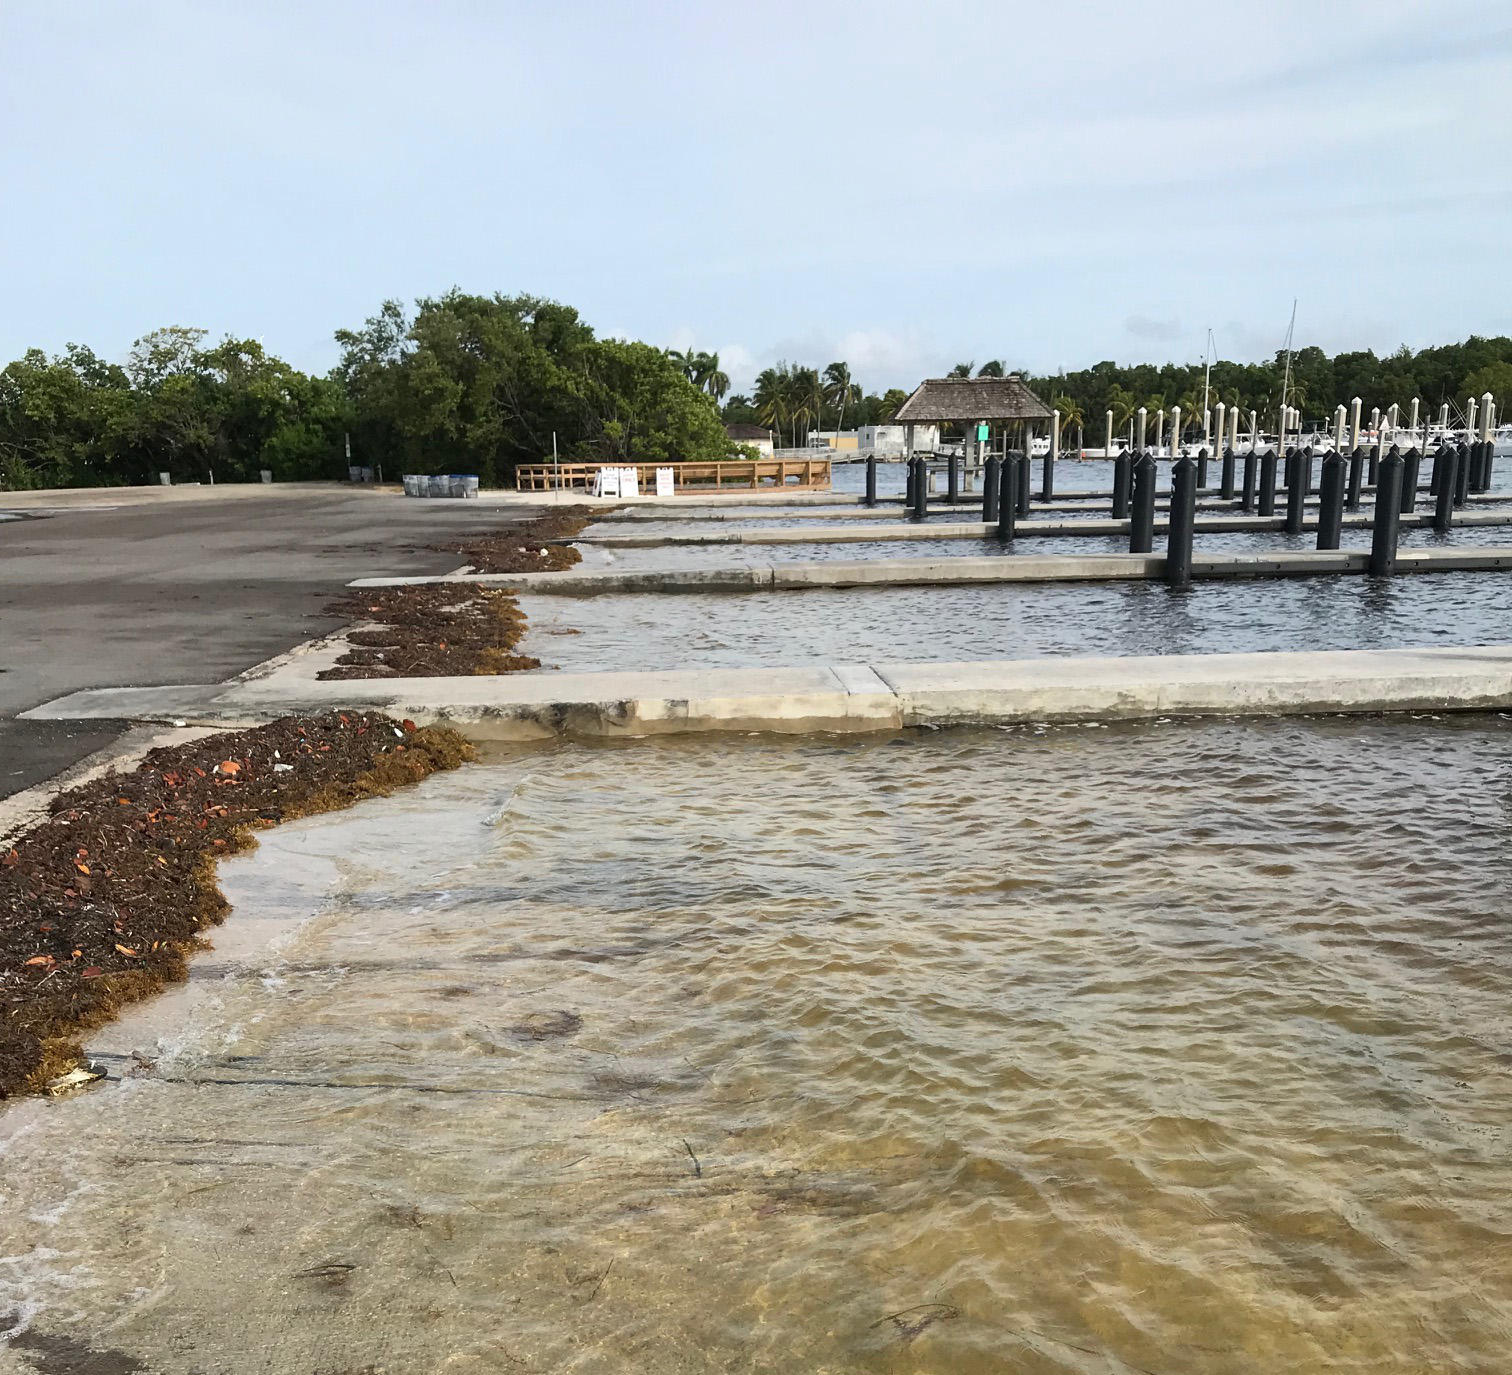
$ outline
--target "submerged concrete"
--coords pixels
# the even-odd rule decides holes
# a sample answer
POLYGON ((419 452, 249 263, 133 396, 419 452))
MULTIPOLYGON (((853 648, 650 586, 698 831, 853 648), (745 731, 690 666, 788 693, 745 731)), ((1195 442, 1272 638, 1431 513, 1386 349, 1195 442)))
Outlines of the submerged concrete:
MULTIPOLYGON (((366 587, 455 582, 484 585, 533 594, 595 595, 628 592, 727 592, 796 590, 801 588, 1139 580, 1164 578, 1164 555, 1110 554, 1092 556, 1015 554, 1006 550, 1002 556, 806 562, 679 570, 613 570, 528 574, 468 574, 433 577, 382 577, 357 579, 349 586, 366 587)), ((1193 579, 1293 576, 1368 572, 1370 555, 1366 550, 1278 551, 1272 554, 1197 555, 1192 562, 1193 579)), ((1458 549, 1400 549, 1397 555, 1397 573, 1512 569, 1512 546, 1458 549)))
POLYGON ((285 714, 341 707, 372 707, 423 722, 447 721, 480 738, 525 739, 561 734, 639 736, 694 731, 847 732, 944 725, 1129 720, 1171 715, 1247 715, 1505 710, 1512 707, 1512 645, 1464 648, 1087 658, 611 673, 549 673, 487 677, 322 681, 285 674, 224 684, 80 691, 27 714, 34 719, 134 719, 216 726, 252 724, 285 714))
MULTIPOLYGON (((995 536, 996 524, 978 522, 918 522, 877 524, 863 529, 850 526, 777 527, 678 534, 647 534, 587 533, 556 542, 610 548, 639 548, 718 545, 773 545, 795 543, 865 543, 878 541, 981 540, 995 536)), ((1016 523, 1017 538, 1094 536, 1105 537, 1129 533, 1130 521, 1107 519, 1048 520, 1030 517, 1016 523)), ((1233 515, 1196 518, 1196 533, 1277 532, 1285 528, 1285 516, 1233 515)), ((1472 511, 1457 515, 1456 526, 1493 527, 1512 526, 1512 511, 1472 511)), ((1343 528, 1370 529, 1374 517, 1367 513, 1348 513, 1342 519, 1343 528)), ((1404 515, 1399 518, 1402 529, 1431 527, 1432 515, 1404 515)), ((1303 523, 1304 530, 1317 530, 1317 519, 1308 516, 1303 523)), ((1154 522, 1156 533, 1168 531, 1168 520, 1154 522)))

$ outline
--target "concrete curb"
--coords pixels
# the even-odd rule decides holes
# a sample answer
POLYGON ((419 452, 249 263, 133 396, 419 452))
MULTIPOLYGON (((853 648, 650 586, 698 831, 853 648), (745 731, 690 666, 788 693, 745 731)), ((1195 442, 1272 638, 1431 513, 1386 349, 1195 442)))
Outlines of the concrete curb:
POLYGON ((478 738, 531 739, 554 735, 635 736, 714 731, 799 733, 877 731, 903 727, 1137 720, 1172 715, 1256 715, 1506 710, 1512 707, 1512 645, 1454 648, 889 664, 585 674, 543 673, 489 677, 330 681, 283 679, 179 687, 99 689, 76 693, 24 714, 27 719, 168 719, 215 727, 251 724, 294 712, 316 712, 337 707, 378 709, 424 722, 447 721, 478 738))
MULTIPOLYGON (((528 574, 482 574, 354 579, 350 587, 369 587, 447 583, 479 584, 527 594, 595 595, 617 593, 673 593, 740 592, 878 586, 995 584, 999 583, 1155 580, 1164 577, 1164 555, 1109 554, 1092 556, 1004 555, 999 556, 804 562, 680 570, 614 570, 528 574)), ((1294 576, 1367 572, 1370 554, 1363 549, 1198 556, 1192 560, 1193 579, 1294 576)), ((1469 549, 1400 550, 1396 560, 1399 574, 1512 569, 1512 546, 1469 549)))
MULTIPOLYGON (((581 534, 555 543, 611 548, 637 548, 724 545, 753 545, 861 543, 876 541, 980 540, 995 537, 996 525, 979 522, 887 523, 858 529, 850 526, 775 527, 682 534, 581 534)), ((1128 535, 1130 521, 1088 518, 1064 521, 1029 518, 1016 524, 1017 538, 1128 535)), ((1199 533, 1277 532, 1285 529, 1285 516, 1232 515, 1196 518, 1194 529, 1199 533)), ((1457 516, 1457 526, 1493 527, 1512 526, 1512 512, 1466 512, 1457 516)), ((1399 527, 1406 529, 1431 527, 1433 517, 1425 515, 1401 515, 1399 527)), ((1372 516, 1356 513, 1343 516, 1343 528, 1371 528, 1372 516)), ((1303 521, 1303 530, 1316 531, 1317 520, 1309 517, 1303 521)), ((1168 520, 1154 521, 1156 533, 1168 531, 1168 520)))

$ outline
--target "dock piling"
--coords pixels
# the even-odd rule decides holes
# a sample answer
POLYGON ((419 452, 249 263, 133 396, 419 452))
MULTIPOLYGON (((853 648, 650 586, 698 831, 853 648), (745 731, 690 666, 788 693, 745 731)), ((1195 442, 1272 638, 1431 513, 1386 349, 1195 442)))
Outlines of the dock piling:
POLYGON ((877 506, 877 460, 875 454, 869 454, 866 460, 865 499, 865 505, 871 509, 877 506))
POLYGON ((1277 457, 1275 449, 1269 449, 1261 456, 1259 485, 1258 514, 1264 516, 1273 516, 1275 512, 1277 457))
POLYGON ((1112 486, 1112 518, 1118 520, 1129 519, 1130 506, 1132 457, 1128 452, 1122 452, 1114 460, 1112 486))
POLYGON ((1403 478, 1403 459, 1394 445, 1392 450, 1380 460, 1373 522, 1370 573, 1379 577, 1391 575, 1395 568, 1400 517, 1401 489, 1403 478))
POLYGON ((926 460, 922 457, 916 457, 913 461, 914 470, 912 519, 921 522, 927 518, 927 489, 926 460))
POLYGON ((1454 491, 1455 489, 1455 506, 1465 505, 1469 494, 1470 456, 1468 445, 1462 443, 1457 446, 1454 491))
POLYGON ((1242 483, 1240 506, 1242 511, 1249 513, 1254 511, 1256 503, 1258 475, 1258 456, 1255 449, 1252 445, 1243 458, 1242 483))
POLYGON ((1457 454, 1452 446, 1441 444, 1434 458, 1433 480, 1435 484, 1436 500, 1434 522, 1435 531, 1442 534, 1449 533, 1452 527, 1456 474, 1457 454))
POLYGON ((1190 587, 1192 578, 1192 564, 1197 490, 1200 483, 1200 464, 1187 457, 1180 457, 1172 465, 1172 485, 1168 525, 1168 540, 1165 570, 1167 582, 1172 588, 1183 589, 1190 587))
POLYGON ((1421 454, 1417 448, 1413 447, 1403 456, 1404 460, 1403 478, 1400 508, 1401 514, 1413 514, 1416 506, 1421 460, 1421 454))
POLYGON ((1320 498, 1316 547, 1320 550, 1336 550, 1340 547, 1347 467, 1345 459, 1337 450, 1325 455, 1321 465, 1320 498))
POLYGON ((1235 455, 1232 446, 1227 446, 1223 451, 1220 474, 1220 497, 1225 500, 1232 500, 1235 495, 1235 455))
POLYGON ((1352 450, 1349 460, 1346 505, 1346 509, 1353 513, 1360 510, 1365 458, 1364 449, 1357 444, 1352 450))
POLYGON ((988 455, 984 464, 982 495, 982 519, 985 525, 997 521, 1000 495, 999 490, 999 472, 1001 461, 996 455, 988 455))
POLYGON ((1146 553, 1152 552, 1157 469, 1154 457, 1146 451, 1132 465, 1133 488, 1130 518, 1130 553, 1146 553))
POLYGON ((1310 458, 1305 456, 1304 451, 1294 448, 1286 456, 1286 483, 1287 503, 1284 529, 1289 535, 1302 533, 1308 482, 1307 475, 1311 467, 1310 458))
POLYGON ((1014 453, 1005 452, 998 475, 998 480, 1001 491, 997 512, 997 537, 1000 541, 1009 542, 1013 541, 1018 510, 1018 493, 1022 486, 1019 474, 1021 461, 1014 453))

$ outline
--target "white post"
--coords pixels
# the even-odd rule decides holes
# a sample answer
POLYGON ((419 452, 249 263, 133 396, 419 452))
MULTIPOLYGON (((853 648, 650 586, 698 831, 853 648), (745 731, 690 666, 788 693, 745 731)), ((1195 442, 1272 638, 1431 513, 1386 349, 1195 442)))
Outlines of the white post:
POLYGON ((1252 453, 1256 451, 1258 446, 1258 411, 1252 409, 1249 416, 1250 422, 1250 450, 1252 453))
POLYGON ((1443 403, 1440 408, 1439 425, 1441 429, 1447 430, 1449 417, 1449 407, 1448 403, 1443 403))
POLYGON ((1215 429, 1216 440, 1214 447, 1211 451, 1215 456, 1221 455, 1225 430, 1225 424, 1226 404, 1220 401, 1216 405, 1214 409, 1216 418, 1215 429))
POLYGON ((1336 407, 1335 416, 1335 451, 1342 455, 1345 448, 1346 418, 1346 407, 1341 403, 1336 407))
POLYGON ((1492 436, 1492 418, 1494 403, 1493 395, 1489 390, 1483 394, 1481 411, 1482 419, 1481 441, 1485 442, 1490 440, 1492 436))
POLYGON ((1135 449, 1137 453, 1143 453, 1146 443, 1147 407, 1141 406, 1137 412, 1137 424, 1135 449))
POLYGON ((1164 408, 1158 408, 1155 413, 1155 453, 1158 458, 1164 443, 1164 433, 1165 413, 1164 408))
POLYGON ((1362 399, 1357 396, 1352 399, 1351 406, 1351 449, 1361 447, 1361 417, 1362 399))
POLYGON ((1381 413, 1379 408, 1373 408, 1371 415, 1371 428, 1379 439, 1381 413))
POLYGON ((1050 438, 1051 450, 1050 455, 1052 470, 1059 459, 1060 452, 1061 412, 1057 409, 1052 411, 1052 422, 1050 432, 1050 438))
POLYGON ((1181 409, 1179 405, 1174 405, 1172 409, 1170 458, 1174 461, 1180 456, 1181 434, 1181 409))
POLYGON ((1106 413, 1105 458, 1113 458, 1113 412, 1110 408, 1106 413))
POLYGON ((1200 447, 1208 449, 1211 455, 1211 441, 1210 443, 1212 415, 1210 410, 1205 409, 1203 420, 1203 439, 1200 447))
POLYGON ((1412 442, 1415 447, 1419 415, 1419 398, 1415 396, 1410 401, 1409 429, 1412 434, 1412 442))
POLYGON ((1230 437, 1229 446, 1230 450, 1237 454, 1238 450, 1238 434, 1240 414, 1237 404, 1230 412, 1230 437))
POLYGON ((1466 419, 1466 441, 1472 443, 1476 441, 1477 402, 1474 396, 1467 398, 1466 419))

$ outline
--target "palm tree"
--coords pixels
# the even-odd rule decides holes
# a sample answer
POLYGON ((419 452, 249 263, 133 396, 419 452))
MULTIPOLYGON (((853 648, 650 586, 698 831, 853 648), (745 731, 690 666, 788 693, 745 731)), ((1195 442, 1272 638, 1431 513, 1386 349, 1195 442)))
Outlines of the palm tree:
POLYGON ((1079 455, 1083 446, 1084 414, 1081 403, 1065 394, 1052 398, 1052 407, 1060 412, 1062 426, 1075 429, 1077 441, 1076 446, 1079 455))
POLYGON ((1000 360, 990 360, 982 365, 977 371, 976 376, 980 378, 1003 378, 1005 374, 1004 363, 1000 360))
POLYGON ((1115 433, 1120 431, 1131 421, 1139 405, 1134 395, 1116 384, 1109 389, 1107 396, 1107 408, 1113 412, 1113 426, 1115 433))
POLYGON ((696 356, 691 379, 695 385, 719 402, 729 390, 730 382, 728 376, 720 369, 719 354, 715 353, 700 353, 696 356))
POLYGON ((825 370, 823 376, 823 399, 838 408, 837 430, 844 428, 843 420, 847 404, 859 398, 859 388, 853 382, 848 364, 841 362, 832 362, 825 370))
POLYGON ((764 369, 757 377, 753 394, 753 401, 762 424, 780 434, 783 426, 790 421, 788 384, 791 371, 790 365, 784 362, 775 367, 764 369))
POLYGON ((972 372, 973 364, 972 362, 957 363, 948 373, 946 377, 953 378, 969 378, 972 372))

